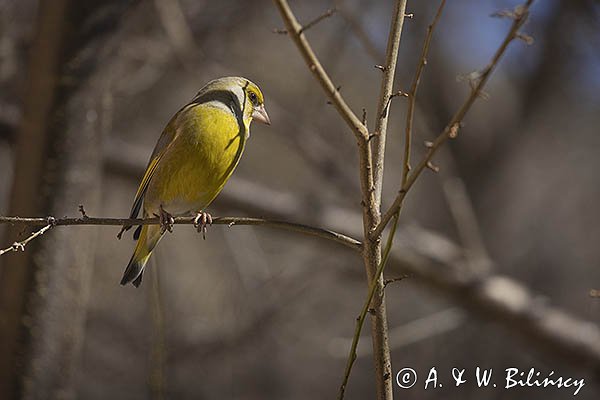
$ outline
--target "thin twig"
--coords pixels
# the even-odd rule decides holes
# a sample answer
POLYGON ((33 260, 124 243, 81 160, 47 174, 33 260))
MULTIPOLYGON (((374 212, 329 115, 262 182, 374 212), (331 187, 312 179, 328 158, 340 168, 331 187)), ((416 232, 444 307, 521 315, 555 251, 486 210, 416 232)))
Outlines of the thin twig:
POLYGON ((281 14, 289 35, 292 38, 310 69, 330 100, 358 139, 366 140, 368 137, 368 131, 357 116, 350 108, 319 61, 312 48, 302 32, 302 26, 298 21, 289 6, 287 0, 274 0, 281 14))
MULTIPOLYGON (((398 0, 395 7, 393 20, 391 24, 382 79, 379 97, 379 102, 377 110, 377 117, 375 128, 375 138, 373 146, 373 173, 375 187, 380 186, 383 178, 383 170, 385 149, 389 110, 389 103, 393 96, 393 88, 399 48, 405 15, 407 0, 398 0)), ((381 192, 381 188, 377 188, 375 195, 375 202, 378 209, 379 207, 381 192)))
MULTIPOLYGON (((259 218, 237 217, 217 217, 213 219, 213 224, 218 224, 231 226, 238 225, 258 225, 281 229, 296 232, 327 239, 344 245, 358 251, 362 246, 360 241, 340 233, 329 230, 297 223, 259 218)), ((156 225, 160 223, 158 218, 133 219, 125 218, 104 218, 90 217, 68 218, 32 218, 0 216, 0 224, 39 226, 45 225, 56 226, 83 225, 99 225, 112 226, 135 225, 156 225), (53 223, 48 223, 50 219, 53 223)), ((174 217, 174 224, 194 224, 195 217, 174 217)), ((35 236, 26 239, 24 245, 50 228, 46 227, 47 229, 36 232, 35 236)), ((23 247, 16 243, 12 246, 17 246, 20 250, 23 247)))
POLYGON ((447 139, 456 137, 462 121, 469 110, 478 97, 509 45, 517 36, 518 31, 523 25, 527 19, 529 14, 529 9, 534 0, 528 0, 525 4, 517 7, 514 13, 515 14, 513 23, 508 33, 489 63, 485 68, 478 76, 477 80, 473 87, 470 94, 465 101, 452 118, 446 127, 430 145, 426 153, 415 169, 408 177, 405 185, 403 185, 393 203, 384 215, 379 225, 371 232, 370 237, 373 238, 379 237, 389 222, 401 207, 407 193, 420 175, 422 171, 430 165, 431 160, 437 150, 447 139))
MULTIPOLYGON (((383 265, 380 237, 370 238, 369 234, 379 223, 381 216, 381 199, 383 184, 383 171, 389 111, 388 106, 393 94, 394 81, 400 43, 404 22, 407 0, 396 0, 390 24, 383 71, 377 109, 373 139, 365 146, 361 147, 359 142, 360 177, 363 209, 363 235, 368 240, 364 240, 363 259, 367 275, 367 281, 370 287, 366 310, 371 310, 371 334, 373 345, 373 355, 375 367, 376 399, 393 399, 393 391, 392 366, 387 333, 388 328, 382 275, 378 271, 383 265)), ((351 350, 337 399, 343 399, 347 383, 355 357, 356 344, 361 336, 357 336, 356 343, 351 350)), ((357 323, 357 331, 361 331, 366 315, 364 308, 357 323)), ((389 252, 383 258, 385 260, 389 252)))
MULTIPOLYGON (((301 27, 298 33, 302 34, 323 20, 332 16, 338 11, 336 7, 327 10, 323 13, 306 24, 301 27)), ((288 30, 284 29, 274 29, 272 33, 283 34, 288 34, 288 30)))
POLYGON ((305 32, 323 20, 332 16, 338 11, 335 7, 325 11, 325 12, 311 21, 306 24, 301 28, 299 33, 301 33, 305 32))
MULTIPOLYGON (((356 325, 346 365, 342 382, 338 393, 338 400, 343 399, 345 391, 353 365, 357 357, 357 348, 365 318, 370 309, 370 306, 378 286, 378 280, 374 279, 370 285, 368 295, 364 303, 360 313, 356 320, 356 325)), ((393 222, 392 229, 385 247, 383 256, 375 274, 376 277, 381 277, 384 268, 390 255, 392 244, 392 239, 395 233, 397 226, 398 218, 396 217, 393 222)), ((383 285, 382 289, 386 288, 384 282, 383 285)))
POLYGON ((44 227, 34 232, 28 237, 22 241, 15 242, 9 247, 4 249, 0 249, 0 256, 6 253, 19 250, 24 251, 27 244, 37 237, 42 235, 49 230, 54 226, 48 219, 43 219, 46 224, 44 227))
POLYGON ((409 100, 408 105, 405 129, 404 158, 402 173, 401 187, 404 187, 410 171, 410 159, 414 113, 418 88, 424 68, 427 63, 427 58, 432 37, 436 26, 441 16, 446 0, 442 0, 438 8, 434 18, 428 27, 422 50, 408 96, 409 100))

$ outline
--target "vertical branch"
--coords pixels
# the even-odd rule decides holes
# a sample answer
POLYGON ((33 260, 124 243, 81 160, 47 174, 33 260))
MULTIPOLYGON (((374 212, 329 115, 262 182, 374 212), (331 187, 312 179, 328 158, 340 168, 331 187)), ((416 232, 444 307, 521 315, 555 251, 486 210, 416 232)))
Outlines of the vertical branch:
POLYGON ((392 19, 388 40, 385 63, 383 65, 383 76, 381 84, 375 129, 373 136, 373 162, 374 160, 373 172, 375 188, 374 193, 375 208, 379 209, 381 199, 384 162, 384 158, 389 111, 391 103, 394 80, 396 69, 399 48, 405 15, 407 0, 397 0, 392 19))
MULTIPOLYGON (((387 240, 384 252, 381 258, 381 235, 374 236, 369 240, 365 240, 365 253, 369 245, 373 246, 373 240, 377 241, 374 245, 379 247, 379 256, 377 260, 376 269, 370 277, 370 290, 357 323, 343 381, 340 390, 340 398, 342 397, 356 356, 356 350, 365 316, 370 308, 377 317, 377 304, 382 310, 385 318, 385 307, 383 296, 384 285, 383 280, 383 272, 390 253, 399 218, 400 208, 393 217, 393 225, 387 240)), ((412 131, 412 124, 417 90, 424 67, 433 31, 439 19, 446 0, 442 0, 435 17, 429 27, 409 95, 409 109, 405 131, 406 137, 404 153, 403 182, 407 179, 408 172, 410 168, 410 142, 412 131)), ((379 118, 386 118, 391 97, 391 85, 388 98, 384 106, 384 114, 380 114, 379 118)), ((370 231, 365 228, 365 237, 368 237, 370 231)), ((393 27, 390 32, 390 41, 394 31, 393 27)), ((383 152, 377 155, 383 160, 383 152)), ((394 48, 388 45, 388 52, 394 48)), ((386 335, 386 347, 387 345, 387 333, 386 335)), ((395 51, 397 56, 397 47, 395 51)), ((383 330, 387 332, 387 328, 383 330)), ((374 332, 373 337, 376 337, 374 332)))
MULTIPOLYGON (((365 238, 363 252, 363 258, 365 266, 372 299, 368 307, 371 311, 371 331, 375 368, 376 390, 378 399, 392 399, 393 395, 391 359, 388 340, 388 331, 383 279, 381 275, 377 276, 377 271, 382 260, 381 255, 381 236, 370 238, 370 232, 379 224, 381 216, 380 212, 385 149, 389 110, 392 94, 399 47, 405 14, 407 0, 397 0, 393 14, 389 34, 376 118, 375 129, 372 140, 360 153, 361 167, 361 185, 363 200, 363 229, 365 238)), ((348 376, 345 374, 339 393, 339 399, 343 398, 348 376)), ((356 357, 356 352, 350 355, 346 370, 349 374, 353 362, 356 357)))
MULTIPOLYGON (((371 317, 377 394, 377 399, 392 399, 392 374, 387 332, 387 322, 383 292, 383 279, 376 277, 377 270, 381 263, 381 237, 371 237, 370 233, 380 222, 381 215, 380 210, 386 133, 387 129, 389 105, 391 100, 399 46, 405 14, 407 0, 397 0, 392 19, 385 61, 374 134, 370 136, 366 127, 351 110, 320 63, 304 35, 302 25, 297 21, 286 0, 274 0, 282 16, 288 33, 295 43, 309 68, 347 124, 352 130, 357 139, 359 151, 363 215, 363 229, 366 240, 363 249, 363 258, 367 274, 369 285, 375 284, 373 301, 371 305, 373 312, 371 317)), ((339 398, 344 396, 346 377, 340 389, 339 398)), ((354 354, 349 362, 350 367, 356 355, 354 354)))

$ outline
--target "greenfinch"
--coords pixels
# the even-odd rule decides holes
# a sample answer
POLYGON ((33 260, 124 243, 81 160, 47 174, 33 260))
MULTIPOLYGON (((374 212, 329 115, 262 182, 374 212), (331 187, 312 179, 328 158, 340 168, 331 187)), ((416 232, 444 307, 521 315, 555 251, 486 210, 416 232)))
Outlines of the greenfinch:
MULTIPOLYGON (((202 88, 194 98, 171 118, 158 140, 134 199, 130 217, 136 219, 141 209, 144 217, 158 216, 162 224, 138 226, 134 234, 137 244, 120 283, 124 285, 131 282, 136 288, 141 284, 144 270, 153 250, 167 230, 172 231, 173 216, 196 215, 195 225, 204 235, 206 225, 212 223, 212 218, 203 211, 220 192, 238 164, 250 134, 250 125, 253 120, 270 125, 270 121, 264 105, 263 94, 256 84, 242 77, 225 77, 211 81, 202 88)), ((128 229, 132 226, 124 226, 119 234, 128 229)))

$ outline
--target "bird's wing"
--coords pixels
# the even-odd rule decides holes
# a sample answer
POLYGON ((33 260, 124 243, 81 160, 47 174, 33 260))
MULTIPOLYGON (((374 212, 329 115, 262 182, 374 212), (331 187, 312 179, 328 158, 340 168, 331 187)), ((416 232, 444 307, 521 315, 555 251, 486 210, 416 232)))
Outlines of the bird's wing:
POLYGON ((130 214, 130 218, 137 218, 142 206, 144 197, 152 177, 157 168, 162 157, 178 135, 179 130, 173 127, 177 125, 174 123, 182 112, 190 106, 186 106, 176 114, 167 125, 167 126, 162 133, 154 149, 142 180, 136 193, 130 214))

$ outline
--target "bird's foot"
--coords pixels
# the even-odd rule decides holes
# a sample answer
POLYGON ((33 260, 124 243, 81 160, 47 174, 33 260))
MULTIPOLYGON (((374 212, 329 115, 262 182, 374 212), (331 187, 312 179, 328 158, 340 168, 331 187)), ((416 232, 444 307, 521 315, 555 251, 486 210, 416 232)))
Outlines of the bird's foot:
POLYGON ((175 223, 173 216, 169 213, 160 205, 159 210, 159 214, 153 214, 160 219, 160 233, 163 234, 167 231, 171 232, 173 231, 174 221, 175 223))
POLYGON ((201 212, 198 212, 194 220, 194 225, 199 233, 201 232, 203 236, 204 241, 205 240, 205 236, 207 229, 207 225, 212 225, 212 219, 211 215, 203 211, 199 211, 201 212))

